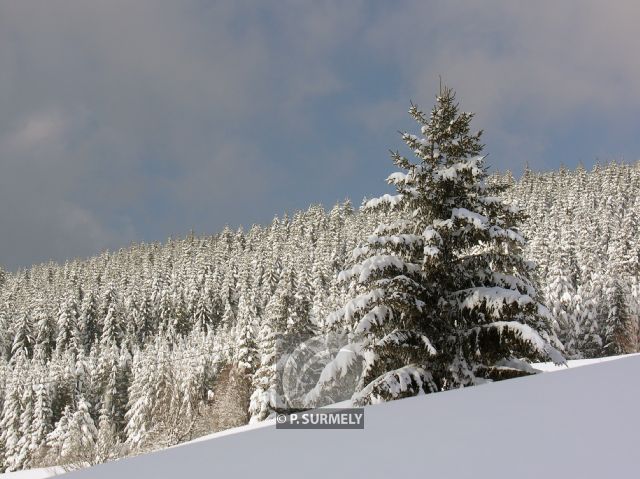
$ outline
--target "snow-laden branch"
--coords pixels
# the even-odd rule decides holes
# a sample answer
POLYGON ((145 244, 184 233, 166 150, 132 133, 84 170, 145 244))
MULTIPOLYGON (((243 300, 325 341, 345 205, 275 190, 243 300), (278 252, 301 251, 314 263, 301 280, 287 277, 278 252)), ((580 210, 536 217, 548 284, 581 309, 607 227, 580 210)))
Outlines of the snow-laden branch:
POLYGON ((385 206, 395 207, 397 205, 402 201, 404 196, 403 194, 393 195, 386 194, 378 198, 374 198, 366 202, 362 209, 366 210, 369 209, 374 209, 384 205, 385 206))
POLYGON ((449 166, 440 168, 436 170, 432 173, 434 179, 439 180, 457 180, 462 173, 470 172, 473 177, 483 176, 484 172, 480 165, 484 159, 484 156, 478 156, 465 161, 459 162, 449 166))
POLYGON ((396 270, 408 273, 419 273, 421 269, 420 265, 406 262, 397 256, 393 255, 377 255, 366 259, 362 263, 355 265, 350 269, 341 272, 338 276, 338 282, 347 281, 356 276, 358 282, 363 283, 368 281, 372 274, 391 268, 395 268, 396 270))
POLYGON ((483 305, 492 317, 496 318, 500 317, 504 308, 515 304, 519 307, 522 308, 532 304, 537 304, 535 300, 528 295, 520 293, 519 291, 501 287, 476 287, 457 291, 454 294, 457 299, 458 307, 462 310, 473 310, 483 305))

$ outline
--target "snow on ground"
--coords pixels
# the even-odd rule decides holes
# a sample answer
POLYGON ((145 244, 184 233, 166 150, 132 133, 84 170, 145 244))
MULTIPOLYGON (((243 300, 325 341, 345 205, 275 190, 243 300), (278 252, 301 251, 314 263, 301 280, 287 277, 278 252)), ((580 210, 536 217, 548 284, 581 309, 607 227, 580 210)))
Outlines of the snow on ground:
MULTIPOLYGON (((634 355, 615 361, 609 359, 572 362, 556 374, 546 374, 403 400, 365 408, 365 430, 276 430, 273 421, 214 434, 180 446, 71 473, 65 479, 151 477, 155 479, 193 477, 259 477, 263 479, 297 477, 319 478, 356 477, 423 476, 453 478, 534 478, 577 477, 584 478, 631 477, 637 467, 635 443, 640 425, 636 401, 640 394, 640 356, 634 355)), ((8 475, 2 478, 29 478, 46 476, 8 475)))
POLYGON ((19 471, 8 473, 0 474, 0 478, 5 479, 41 479, 63 474, 66 472, 63 467, 51 467, 49 468, 42 468, 19 471))
POLYGON ((567 366, 554 364, 553 362, 537 363, 531 364, 534 368, 544 372, 552 372, 571 368, 580 367, 623 358, 640 355, 640 353, 635 353, 637 354, 612 356, 592 359, 571 360, 567 362, 567 366))

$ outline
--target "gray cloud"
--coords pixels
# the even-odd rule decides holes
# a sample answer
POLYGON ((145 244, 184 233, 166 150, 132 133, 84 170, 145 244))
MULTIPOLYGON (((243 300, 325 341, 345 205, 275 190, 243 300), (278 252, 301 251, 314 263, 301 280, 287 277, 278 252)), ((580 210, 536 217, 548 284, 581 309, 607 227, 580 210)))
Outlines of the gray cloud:
POLYGON ((316 202, 376 193, 389 166, 385 151, 398 145, 396 130, 407 124, 406 109, 410 98, 429 108, 439 73, 458 90, 465 109, 478 112, 477 123, 488 131, 486 139, 499 167, 511 166, 512 157, 545 167, 555 132, 590 116, 604 119, 621 132, 640 108, 640 67, 632 51, 639 8, 635 2, 481 2, 404 2, 400 4, 331 1, 225 2, 142 0, 23 2, 0 3, 0 262, 12 268, 51 258, 62 260, 128 244, 132 240, 158 240, 190 229, 211 233, 224 225, 265 221, 278 212, 316 202))
POLYGON ((640 14, 640 3, 632 1, 610 3, 597 1, 535 2, 416 2, 403 8, 391 8, 366 30, 367 42, 384 57, 392 60, 408 92, 417 92, 420 103, 429 106, 440 75, 457 89, 463 100, 463 109, 478 112, 477 123, 488 131, 492 143, 504 146, 504 152, 538 163, 548 145, 546 140, 557 128, 565 128, 582 116, 596 116, 622 123, 633 118, 640 107, 640 65, 631 51, 636 41, 636 20, 640 14), (527 131, 513 130, 514 122, 527 131))
POLYGON ((253 5, 236 2, 207 3, 193 2, 27 2, 4 3, 0 8, 0 152, 3 238, 0 243, 0 261, 12 267, 53 257, 57 259, 93 253, 102 248, 119 246, 133 239, 156 239, 197 226, 211 230, 240 216, 249 221, 260 219, 261 197, 269 192, 268 179, 287 168, 269 160, 253 140, 268 117, 303 132, 307 127, 296 112, 308 99, 339 89, 339 82, 322 59, 337 41, 336 36, 320 27, 288 51, 280 51, 253 5), (319 60, 299 69, 296 59, 309 55, 319 60))

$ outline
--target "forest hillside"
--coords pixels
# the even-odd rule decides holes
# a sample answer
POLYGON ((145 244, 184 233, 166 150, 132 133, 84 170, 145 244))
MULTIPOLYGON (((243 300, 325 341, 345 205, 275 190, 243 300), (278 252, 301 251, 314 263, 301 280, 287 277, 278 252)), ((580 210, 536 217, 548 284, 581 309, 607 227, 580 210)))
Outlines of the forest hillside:
MULTIPOLYGON (((271 224, 233 231, 228 228, 213 236, 190 235, 163 243, 141 244, 64 264, 46 263, 0 276, 0 469, 11 470, 61 463, 93 463, 178 443, 217 430, 244 424, 262 412, 255 409, 261 360, 272 343, 271 325, 283 318, 307 331, 322 331, 328 316, 344 305, 350 294, 350 284, 338 281, 338 274, 352 263, 352 252, 377 225, 394 222, 394 211, 357 210, 347 201, 327 210, 318 205, 274 219, 271 224)), ((541 299, 554 318, 554 330, 563 345, 566 358, 590 358, 638 351, 640 342, 639 314, 640 310, 640 164, 612 164, 539 172, 527 170, 518 180, 510 172, 493 174, 488 182, 505 188, 503 195, 510 204, 518 204, 528 216, 521 230, 528 241, 523 255, 537 264, 534 277, 541 299)))

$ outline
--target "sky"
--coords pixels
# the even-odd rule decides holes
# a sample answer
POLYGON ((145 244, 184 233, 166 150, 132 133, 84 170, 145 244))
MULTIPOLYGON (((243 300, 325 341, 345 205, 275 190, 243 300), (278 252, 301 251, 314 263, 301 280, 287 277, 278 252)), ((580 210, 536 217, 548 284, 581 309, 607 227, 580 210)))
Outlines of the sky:
POLYGON ((9 271, 52 259, 56 261, 88 256, 136 242, 162 241, 189 233, 216 234, 222 227, 269 223, 274 215, 351 198, 354 204, 389 190, 384 180, 393 169, 388 149, 402 149, 398 131, 417 129, 407 113, 411 100, 427 112, 433 104, 440 77, 456 90, 462 111, 475 111, 474 128, 483 129, 488 163, 495 169, 521 172, 526 163, 536 170, 613 160, 636 161, 640 156, 640 64, 637 60, 639 2, 632 0, 609 2, 580 0, 523 2, 325 0, 301 1, 108 0, 43 2, 22 0, 0 3, 0 264, 9 271))

